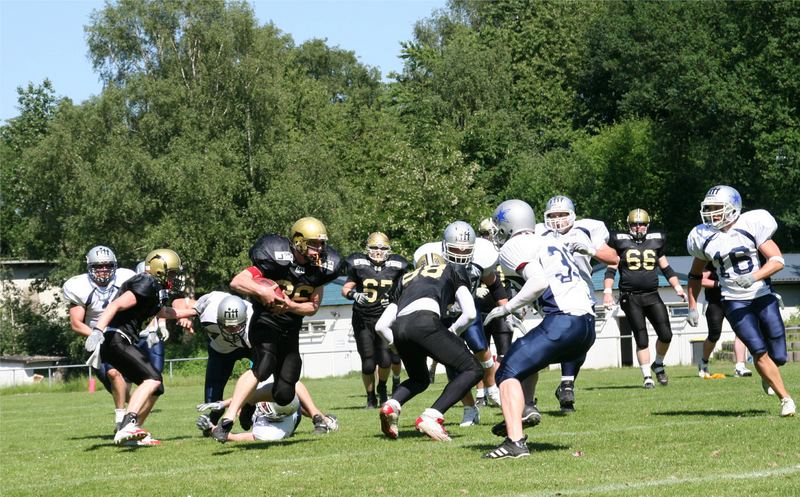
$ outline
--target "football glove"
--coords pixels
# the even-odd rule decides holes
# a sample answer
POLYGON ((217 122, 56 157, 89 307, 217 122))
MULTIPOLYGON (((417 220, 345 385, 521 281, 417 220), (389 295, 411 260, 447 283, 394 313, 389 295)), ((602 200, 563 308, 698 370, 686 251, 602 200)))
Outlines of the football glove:
POLYGON ((588 257, 593 257, 596 255, 596 251, 594 248, 577 241, 573 241, 568 244, 568 247, 571 253, 575 253, 576 252, 580 254, 590 256, 588 257))
POLYGON ((104 336, 103 331, 96 327, 92 329, 91 334, 86 338, 85 345, 85 350, 89 352, 94 352, 104 341, 104 336))
POLYGON ((364 304, 368 303, 368 299, 366 295, 364 293, 360 292, 354 292, 352 295, 354 302, 360 305, 364 305, 364 304))
POLYGON ((198 417, 196 424, 197 428, 203 431, 210 430, 214 428, 214 426, 210 419, 208 415, 203 414, 198 417))
POLYGON ((148 348, 152 348, 160 342, 160 340, 156 331, 152 329, 148 334, 146 341, 148 348))
POLYGON ((699 312, 695 309, 689 309, 687 317, 687 323, 692 327, 697 327, 699 323, 699 312))
POLYGON ((515 314, 510 314, 504 318, 507 324, 512 331, 519 330, 522 335, 525 335, 527 332, 523 323, 515 314))
POLYGON ((507 310, 505 305, 501 306, 498 306, 492 309, 487 315, 484 321, 483 325, 485 326, 496 319, 503 317, 509 314, 509 311, 507 310))
POLYGON ((161 336, 161 340, 166 342, 169 338, 170 334, 165 320, 163 321, 159 320, 159 331, 161 336))
POLYGON ((223 401, 217 401, 215 402, 203 403, 196 406, 197 411, 201 412, 208 410, 217 411, 225 409, 223 401))
POLYGON ((490 290, 485 286, 480 286, 476 289, 475 294, 476 298, 481 300, 485 298, 490 294, 490 290))
POLYGON ((755 278, 750 274, 745 274, 747 275, 742 275, 738 277, 734 280, 736 284, 743 288, 748 288, 752 286, 755 282, 755 278))

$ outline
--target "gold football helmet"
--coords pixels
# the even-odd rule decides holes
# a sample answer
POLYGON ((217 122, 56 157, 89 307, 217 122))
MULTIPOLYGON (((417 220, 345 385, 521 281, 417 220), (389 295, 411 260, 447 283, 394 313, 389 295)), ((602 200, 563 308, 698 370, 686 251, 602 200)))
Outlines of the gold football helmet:
POLYGON ((648 227, 650 222, 650 216, 645 210, 638 208, 630 211, 627 217, 627 222, 630 233, 634 239, 639 240, 643 239, 646 236, 648 227))
POLYGON ((177 253, 170 249, 162 248, 154 250, 147 254, 144 261, 144 271, 155 277, 167 290, 176 291, 180 290, 179 286, 182 286, 182 273, 183 269, 181 259, 177 253))
POLYGON ((375 263, 382 263, 388 258, 391 248, 388 236, 381 232, 373 232, 368 236, 366 247, 369 258, 375 263))
POLYGON ((311 259, 318 265, 322 262, 325 244, 328 239, 327 229, 321 221, 313 217, 303 217, 295 222, 291 228, 290 238, 297 252, 311 259), (308 253, 308 241, 314 241, 321 242, 317 253, 313 254, 308 253))

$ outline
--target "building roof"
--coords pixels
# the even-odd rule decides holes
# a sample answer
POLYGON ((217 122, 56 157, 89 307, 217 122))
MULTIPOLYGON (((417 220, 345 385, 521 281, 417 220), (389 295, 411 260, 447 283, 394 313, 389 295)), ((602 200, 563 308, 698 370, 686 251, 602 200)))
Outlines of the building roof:
POLYGON ((9 362, 21 362, 27 364, 45 362, 51 362, 56 363, 65 360, 67 357, 58 356, 30 355, 0 355, 0 361, 9 362))
POLYGON ((323 306, 352 305, 352 301, 349 300, 342 296, 341 291, 346 279, 345 277, 340 277, 335 280, 327 284, 324 289, 323 299, 320 305, 323 306))
MULTIPOLYGON (((785 265, 783 269, 771 277, 772 284, 788 284, 800 282, 800 253, 790 253, 788 254, 783 254, 785 265)), ((668 256, 669 263, 672 268, 677 274, 682 284, 685 285, 688 279, 688 274, 694 257, 688 256, 668 256)), ((595 290, 602 290, 604 275, 606 267, 605 265, 594 266, 592 278, 595 290)), ((671 286, 659 271, 659 287, 667 287, 671 286)), ((616 276, 614 288, 617 288, 619 275, 616 276)))

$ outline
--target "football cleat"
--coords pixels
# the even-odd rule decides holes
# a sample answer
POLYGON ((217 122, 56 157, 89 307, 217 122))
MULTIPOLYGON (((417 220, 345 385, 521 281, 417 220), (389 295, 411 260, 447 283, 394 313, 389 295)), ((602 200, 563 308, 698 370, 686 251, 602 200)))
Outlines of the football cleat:
MULTIPOLYGON (((142 439, 135 442, 135 446, 158 446, 162 444, 160 440, 155 439, 149 434, 142 439)), ((127 442, 127 444, 131 444, 131 442, 127 442)))
POLYGON ((700 366, 698 370, 698 376, 703 379, 707 379, 711 377, 712 376, 708 370, 707 367, 704 367, 700 366))
POLYGON ((530 452, 526 444, 527 436, 524 436, 523 438, 517 441, 512 441, 506 437, 504 441, 495 449, 483 455, 482 457, 488 459, 517 458, 530 456, 530 452))
POLYGON ((480 424, 480 412, 477 406, 464 406, 464 410, 462 420, 459 427, 465 427, 472 426, 480 424))
POLYGON ((204 437, 210 437, 214 425, 208 415, 203 414, 198 417, 196 424, 197 427, 202 433, 204 437))
POLYGON ((212 430, 211 434, 212 438, 220 443, 226 443, 228 440, 228 435, 231 431, 233 426, 233 421, 227 418, 222 418, 217 426, 212 430))
POLYGON ((436 417, 423 413, 416 421, 416 429, 421 432, 427 434, 433 441, 451 441, 451 439, 444 427, 444 420, 440 417, 436 417))
POLYGON ((664 365, 659 363, 654 363, 650 366, 654 374, 655 373, 658 383, 663 386, 668 386, 668 377, 665 370, 664 365))
POLYGON ((651 389, 655 388, 655 384, 652 378, 648 376, 644 378, 643 387, 643 388, 647 389, 651 389))
POLYGON ((313 433, 319 435, 326 434, 329 432, 338 430, 338 420, 335 415, 325 414, 318 414, 312 417, 312 421, 314 425, 313 433))
POLYGON ((776 394, 775 393, 772 387, 771 387, 767 381, 762 378, 762 388, 766 394, 771 396, 776 394))
POLYGON ((562 414, 570 413, 575 411, 574 406, 574 381, 562 381, 555 391, 555 395, 559 402, 562 414))
POLYGON ((115 425, 114 433, 116 434, 122 427, 122 422, 120 421, 121 422, 116 422, 115 425))
POLYGON ((373 409, 378 408, 379 405, 378 402, 376 394, 372 393, 368 393, 367 396, 367 403, 365 407, 365 409, 373 409))
POLYGON ((501 401, 499 388, 496 386, 492 387, 486 388, 486 399, 487 405, 495 407, 501 407, 501 401))
POLYGON ((796 407, 795 403, 793 399, 789 397, 784 397, 786 398, 781 399, 781 417, 791 417, 795 416, 796 412, 796 407))
POLYGON ((256 406, 253 404, 243 404, 240 409, 238 419, 241 426, 243 430, 248 431, 252 428, 253 422, 253 416, 256 410, 256 406))
POLYGON ((734 376, 739 377, 752 377, 752 371, 746 368, 742 368, 740 369, 735 369, 734 376))
POLYGON ((397 425, 401 409, 400 404, 396 401, 391 399, 382 406, 380 411, 381 431, 388 437, 392 439, 397 439, 399 435, 398 425, 397 425))
MULTIPOLYGON (((523 429, 537 426, 542 420, 541 414, 535 403, 532 405, 526 404, 523 410, 522 417, 522 427, 523 429)), ((507 437, 507 431, 505 421, 501 421, 492 427, 492 433, 497 436, 503 437, 507 437)))
POLYGON ((148 436, 148 432, 140 428, 133 422, 129 422, 114 434, 114 443, 118 446, 130 441, 138 441, 148 436))
POLYGON ((475 398, 475 406, 478 407, 483 407, 487 405, 485 396, 479 396, 475 398))

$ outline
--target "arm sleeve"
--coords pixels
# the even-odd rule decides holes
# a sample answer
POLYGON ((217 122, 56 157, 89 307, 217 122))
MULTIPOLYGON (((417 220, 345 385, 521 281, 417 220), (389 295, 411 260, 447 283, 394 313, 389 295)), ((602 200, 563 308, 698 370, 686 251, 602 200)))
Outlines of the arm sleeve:
POLYGON ((395 320, 397 312, 397 304, 391 303, 384 311, 375 326, 376 332, 385 340, 387 344, 393 344, 393 335, 391 327, 395 320))
POLYGON ((474 300, 468 287, 464 286, 460 286, 456 292, 456 300, 462 310, 461 314, 456 321, 452 324, 451 329, 452 330, 459 334, 470 326, 477 316, 477 311, 474 304, 474 300))
POLYGON ((540 296, 548 286, 543 271, 539 265, 539 272, 536 269, 537 264, 532 263, 525 266, 523 274, 526 280, 524 284, 517 294, 506 304, 506 308, 511 312, 530 304, 540 296))

